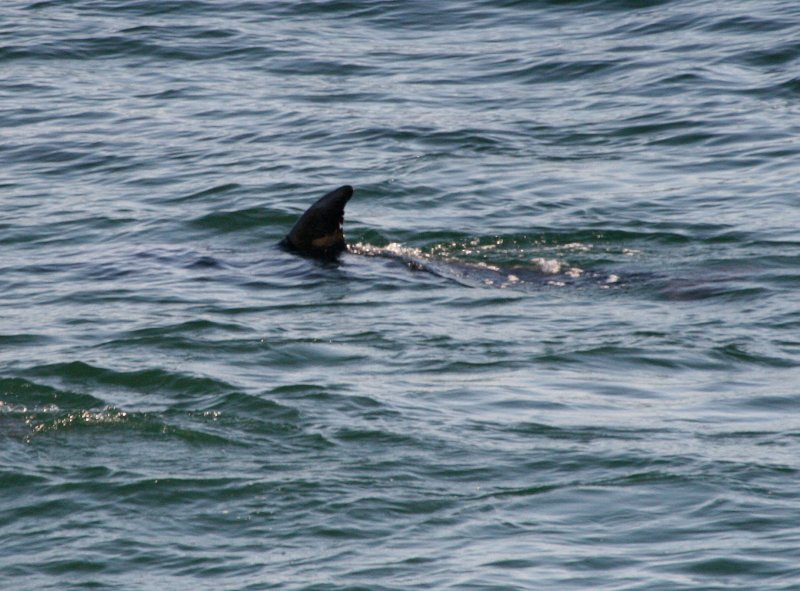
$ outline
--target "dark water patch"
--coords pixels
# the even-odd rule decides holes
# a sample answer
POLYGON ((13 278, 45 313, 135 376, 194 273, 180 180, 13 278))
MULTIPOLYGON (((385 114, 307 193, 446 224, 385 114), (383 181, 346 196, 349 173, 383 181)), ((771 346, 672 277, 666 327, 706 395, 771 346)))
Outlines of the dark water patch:
MULTIPOLYGON (((782 411, 788 411, 796 407, 798 403, 798 396, 768 395, 756 395, 758 396, 747 397, 740 401, 741 405, 749 408, 775 412, 782 411)), ((796 361, 793 365, 795 368, 800 362, 796 361)), ((771 366, 771 364, 766 365, 771 366)))
MULTIPOLYGON (((47 302, 51 304, 74 305, 108 305, 125 302, 132 304, 156 304, 164 306, 187 304, 188 299, 181 296, 161 296, 157 294, 163 293, 153 286, 150 285, 134 289, 129 288, 119 289, 96 289, 58 295, 47 302)), ((95 319, 83 317, 69 317, 62 322, 66 325, 79 326, 93 324, 95 319)))
POLYGON ((43 345, 52 342, 53 338, 49 336, 41 334, 0 334, 0 346, 22 346, 20 347, 43 345))
POLYGON ((744 301, 758 301, 771 295, 772 291, 767 288, 737 285, 735 281, 728 278, 707 279, 699 276, 694 279, 685 279, 677 278, 671 279, 655 289, 655 295, 660 299, 677 302, 686 301, 698 301, 711 300, 717 303, 727 301, 731 302, 744 301))
POLYGON ((706 144, 717 136, 713 133, 708 133, 697 132, 693 133, 673 134, 661 139, 652 140, 648 143, 655 145, 680 146, 698 144, 706 144))
POLYGON ((623 127, 616 126, 612 131, 613 135, 621 137, 637 137, 641 136, 653 142, 662 141, 665 136, 669 137, 674 136, 676 131, 693 130, 701 128, 707 124, 701 120, 664 120, 665 116, 656 118, 652 115, 647 116, 639 116, 632 118, 628 121, 630 124, 623 127))
POLYGON ((239 392, 234 392, 215 399, 205 407, 201 408, 202 412, 215 411, 220 414, 214 416, 219 419, 219 416, 231 414, 240 417, 234 420, 247 420, 242 417, 256 417, 260 420, 282 420, 288 423, 296 421, 300 416, 299 410, 280 404, 272 400, 239 392))
POLYGON ((388 431, 383 429, 358 429, 346 427, 338 430, 335 435, 336 439, 345 444, 364 446, 368 447, 377 446, 407 446, 416 447, 416 439, 410 435, 388 431))
POLYGON ((779 565, 775 565, 773 560, 751 560, 739 558, 720 557, 700 560, 692 560, 680 567, 681 571, 695 575, 711 577, 716 579, 721 578, 735 577, 739 579, 743 577, 753 577, 753 583, 758 585, 757 581, 763 581, 762 577, 768 577, 783 574, 783 568, 779 565))
POLYGON ((199 257, 195 260, 187 264, 184 268, 191 269, 201 270, 210 269, 221 269, 225 267, 224 263, 211 256, 205 255, 199 257))
POLYGON ((16 378, 2 377, 0 381, 0 400, 4 404, 0 408, 4 410, 25 413, 29 409, 74 409, 95 408, 103 404, 100 400, 88 394, 65 390, 42 384, 23 378, 16 378))
POLYGON ((537 357, 537 361, 546 365, 559 366, 571 365, 585 367, 607 368, 612 367, 622 370, 647 367, 657 369, 670 369, 675 370, 683 368, 704 369, 720 369, 724 367, 723 363, 710 356, 684 355, 680 351, 667 349, 658 351, 654 350, 646 351, 633 347, 605 345, 570 351, 554 352, 541 355, 537 357))
MULTIPOLYGON (((246 447, 246 443, 232 431, 234 426, 240 433, 248 426, 230 425, 220 419, 216 411, 201 411, 186 413, 171 412, 167 414, 128 411, 110 406, 103 406, 65 411, 59 408, 33 409, 26 414, 24 441, 39 446, 47 446, 50 441, 57 440, 69 445, 80 445, 88 438, 110 444, 116 441, 125 440, 132 446, 143 445, 148 441, 168 445, 179 443, 201 450, 216 449, 233 446, 246 447)), ((288 431, 293 431, 284 423, 273 423, 268 430, 269 435, 285 436, 288 431)), ((262 421, 260 432, 265 432, 262 421)))
POLYGON ((291 443, 301 448, 316 443, 317 439, 314 435, 308 436, 300 431, 290 418, 291 412, 280 408, 275 414, 280 415, 256 420, 243 420, 217 410, 189 412, 188 417, 172 412, 168 414, 170 418, 161 432, 162 437, 188 445, 202 453, 212 456, 216 453, 224 453, 227 448, 252 449, 264 440, 270 442, 276 451, 280 448, 287 449, 291 443))
POLYGON ((53 145, 45 145, 25 146, 10 150, 7 147, 4 151, 11 161, 57 164, 76 161, 84 158, 90 155, 92 146, 80 146, 75 143, 71 143, 70 147, 74 149, 68 149, 67 144, 53 145))
MULTIPOLYGON (((47 223, 13 226, 0 241, 9 244, 28 244, 40 248, 60 246, 66 244, 74 246, 79 235, 81 242, 85 243, 90 241, 107 239, 109 231, 116 229, 121 232, 131 225, 133 220, 126 218, 117 218, 98 216, 93 226, 87 224, 85 220, 51 220, 47 223)), ((58 262, 42 262, 25 264, 28 260, 22 259, 17 269, 36 275, 64 272, 78 272, 82 269, 93 268, 93 263, 76 262, 74 257, 59 253, 59 257, 51 256, 50 260, 58 262)))
POLYGON ((509 64, 493 64, 490 73, 473 78, 463 83, 498 83, 506 81, 517 81, 527 84, 546 84, 555 82, 562 83, 577 79, 596 78, 602 79, 603 77, 617 74, 626 67, 618 61, 588 60, 583 61, 575 60, 566 61, 554 60, 549 60, 533 64, 520 64, 516 62, 509 64))
MULTIPOLYGON (((457 154, 467 157, 473 154, 498 154, 510 153, 515 150, 515 146, 509 146, 507 134, 501 135, 498 131, 487 129, 477 129, 473 127, 443 131, 434 127, 427 127, 419 125, 406 125, 399 129, 373 126, 356 132, 352 135, 353 139, 358 142, 369 142, 382 143, 387 136, 399 143, 412 142, 431 149, 450 149, 454 146, 458 146, 457 154)), ((417 206, 421 205, 418 200, 417 206)))
MULTIPOLYGON (((653 18, 645 21, 641 20, 624 21, 610 32, 625 39, 633 38, 639 40, 651 35, 659 35, 667 33, 673 34, 701 27, 702 21, 698 21, 697 14, 690 12, 671 14, 665 18, 661 18, 661 13, 653 13, 653 18)), ((669 48, 674 51, 686 50, 684 48, 669 48)))
POLYGON ((338 385, 291 384, 276 387, 270 390, 270 396, 283 400, 294 405, 302 405, 312 413, 329 409, 333 409, 344 414, 355 413, 363 420, 389 422, 393 419, 400 419, 401 415, 399 411, 385 404, 373 396, 352 394, 352 386, 346 384, 338 385))
POLYGON ((197 191, 168 200, 169 203, 198 202, 202 202, 206 200, 206 198, 218 195, 225 195, 230 193, 234 194, 243 188, 242 185, 235 183, 225 183, 219 185, 197 191))
POLYGON ((310 17, 316 15, 323 18, 332 17, 350 17, 359 19, 384 12, 392 12, 397 9, 396 4, 382 0, 375 0, 368 2, 358 2, 351 0, 318 0, 308 5, 299 5, 289 0, 280 0, 274 3, 284 17, 310 17))
POLYGON ((114 264, 96 264, 88 268, 84 274, 84 277, 89 280, 100 281, 106 281, 111 282, 135 274, 135 270, 131 269, 121 268, 114 264))
POLYGON ((447 358, 433 359, 428 358, 424 360, 419 360, 416 365, 416 370, 420 372, 435 374, 443 372, 447 373, 451 372, 456 373, 475 374, 484 373, 488 375, 501 368, 515 369, 525 364, 521 361, 515 362, 499 359, 452 360, 447 358))
POLYGON ((283 64, 279 61, 270 64, 270 71, 275 74, 295 77, 304 76, 310 77, 329 76, 333 74, 337 76, 363 76, 380 73, 375 68, 352 62, 344 62, 338 60, 308 59, 302 61, 292 60, 283 64))
POLYGON ((114 472, 104 475, 84 476, 78 471, 72 471, 63 482, 51 485, 47 491, 50 496, 80 493, 99 502, 108 502, 114 500, 119 515, 127 515, 131 509, 138 509, 144 506, 158 506, 159 510, 153 514, 168 522, 180 517, 191 507, 198 508, 198 521, 191 527, 201 535, 203 521, 211 520, 203 515, 202 508, 214 502, 230 502, 260 492, 253 483, 245 479, 227 476, 221 477, 212 475, 184 476, 147 476, 134 472, 114 472))
POLYGON ((724 361, 730 360, 738 364, 752 364, 766 367, 777 368, 791 368, 800 366, 800 360, 795 358, 779 357, 748 351, 749 347, 745 345, 735 344, 728 344, 715 349, 713 353, 714 356, 724 361))
MULTIPOLYGON (((714 442, 719 441, 736 443, 739 442, 756 441, 760 444, 771 445, 776 434, 770 431, 734 430, 736 431, 723 431, 712 433, 695 435, 702 439, 707 439, 714 442)), ((792 400, 789 396, 785 398, 768 396, 760 397, 760 396, 752 399, 757 405, 759 400, 768 405, 776 400, 780 405, 787 404, 792 400)))
POLYGON ((99 429, 111 433, 118 433, 128 430, 143 432, 158 433, 163 433, 163 424, 145 415, 135 415, 122 410, 110 407, 103 407, 95 410, 77 410, 66 412, 55 411, 57 412, 37 413, 29 420, 32 427, 32 435, 39 437, 45 434, 65 434, 87 429, 92 429, 94 433, 99 429))
POLYGON ((628 441, 645 440, 652 437, 665 434, 664 430, 619 429, 605 427, 601 428, 584 427, 578 428, 566 428, 536 423, 521 423, 506 427, 502 430, 518 435, 533 436, 548 439, 574 441, 584 443, 590 443, 596 440, 609 439, 628 441))
POLYGON ((159 369, 147 369, 135 371, 117 371, 92 365, 79 361, 64 363, 37 366, 24 371, 25 375, 56 380, 76 387, 95 388, 117 387, 144 393, 158 392, 162 394, 169 393, 180 397, 213 394, 234 390, 234 387, 220 380, 159 369))
POLYGON ((327 343, 319 341, 305 342, 292 341, 275 349, 275 362, 293 369, 305 367, 332 367, 365 359, 363 353, 357 349, 339 346, 333 343, 327 343))
MULTIPOLYGON (((35 487, 43 486, 48 482, 47 478, 40 475, 25 473, 15 468, 15 470, 0 470, 0 489, 11 494, 15 491, 25 491, 35 487)), ((0 515, 0 524, 7 525, 11 520, 0 515)))
MULTIPOLYGON (((121 31, 115 35, 84 37, 70 37, 57 42, 49 42, 19 46, 7 46, 0 49, 0 62, 27 61, 70 61, 135 59, 140 62, 148 60, 187 62, 257 58, 263 60, 273 59, 282 54, 280 50, 262 46, 240 46, 230 32, 191 27, 137 27, 121 31)), ((160 99, 177 97, 164 96, 163 91, 155 94, 160 99)), ((193 96, 185 94, 182 98, 193 96)), ((334 64, 328 63, 328 69, 334 64)))
POLYGON ((203 91, 202 87, 190 86, 179 88, 172 88, 160 91, 154 94, 144 94, 136 95, 137 98, 146 100, 150 99, 155 100, 183 100, 203 97, 203 91))
MULTIPOLYGON (((13 518, 13 524, 23 523, 27 521, 40 522, 46 520, 53 522, 59 522, 77 514, 82 508, 82 503, 72 500, 59 499, 56 495, 43 495, 39 494, 16 499, 16 503, 10 507, 6 514, 13 518)), ((30 543, 24 536, 13 536, 22 538, 21 544, 30 543)), ((38 490, 49 490, 45 482, 38 490)), ((15 545, 12 538, 7 542, 11 548, 15 545)), ((61 542, 67 536, 59 535, 58 538, 61 542)))
POLYGON ((775 98, 777 97, 795 99, 800 95, 800 77, 792 77, 775 84, 765 86, 755 87, 743 90, 743 92, 760 96, 775 98))
POLYGON ((781 31, 787 28, 795 27, 796 25, 790 21, 774 18, 773 19, 750 15, 739 15, 735 16, 718 18, 710 21, 705 25, 704 29, 713 33, 720 33, 740 35, 771 33, 781 31))
MULTIPOLYGON (((82 60, 110 58, 131 55, 160 54, 160 49, 141 40, 120 36, 73 38, 64 43, 44 43, 31 46, 5 47, 0 55, 0 61, 23 60, 82 60)), ((159 57, 167 57, 166 52, 159 57)))
POLYGON ((286 385, 277 386, 271 390, 271 393, 282 396, 297 397, 311 397, 315 399, 326 398, 331 395, 329 387, 315 384, 298 382, 286 385))
POLYGON ((122 253, 123 257, 133 266, 151 271, 156 271, 164 272, 169 270, 197 268, 199 270, 209 270, 220 269, 230 266, 228 261, 220 259, 192 248, 186 248, 178 246, 153 245, 143 248, 138 248, 132 253, 122 253))
POLYGON ((554 4, 558 6, 574 6, 578 8, 586 6, 600 10, 618 11, 619 10, 637 10, 654 8, 676 4, 675 0, 614 0, 607 2, 600 0, 539 0, 546 4, 554 4))
MULTIPOLYGON (((590 486, 595 486, 605 488, 638 488, 644 486, 682 485, 684 486, 692 484, 692 478, 678 471, 674 471, 654 469, 647 470, 635 471, 624 475, 611 477, 603 477, 594 482, 584 483, 590 486)), ((627 460, 621 460, 619 465, 627 469, 632 468, 627 460)))
POLYGON ((206 214, 198 218, 191 220, 190 224, 197 228, 221 233, 242 231, 264 226, 268 223, 285 227, 289 230, 294 220, 294 216, 286 213, 278 212, 259 207, 235 211, 223 211, 206 214))
MULTIPOLYGON (((0 92, 5 93, 10 97, 28 93, 40 96, 47 96, 48 94, 58 92, 58 87, 50 84, 19 82, 21 83, 0 82, 0 92)), ((6 121, 7 113, 4 118, 6 121)))
POLYGON ((236 37, 239 33, 235 28, 222 28, 204 27, 188 25, 182 26, 173 24, 168 26, 144 25, 139 25, 119 30, 120 34, 129 35, 136 35, 151 36, 157 38, 184 38, 191 41, 199 39, 228 39, 236 37))
POLYGON ((741 505, 732 501, 730 497, 717 497, 712 500, 699 506, 690 514, 693 519, 702 519, 706 524, 705 529, 706 533, 717 532, 721 533, 734 531, 755 533, 768 532, 780 526, 775 517, 764 513, 762 508, 751 507, 750 512, 742 511, 741 505))
POLYGON ((127 156, 111 153, 107 145, 99 143, 73 143, 70 147, 66 142, 36 147, 22 147, 6 151, 10 162, 17 162, 31 165, 43 175, 59 177, 78 174, 119 173, 136 168, 136 163, 131 161, 127 156))
POLYGON ((774 68, 776 72, 780 72, 782 68, 800 58, 800 43, 794 42, 789 42, 773 47, 761 49, 750 49, 741 52, 729 59, 742 63, 758 67, 774 68))
MULTIPOLYGON (((216 12, 216 5, 211 2, 205 2, 197 0, 166 0, 158 2, 154 2, 151 0, 127 0, 113 7, 115 14, 122 14, 129 13, 133 16, 162 16, 176 13, 198 15, 208 12, 216 12)), ((88 8, 94 8, 101 14, 105 14, 104 7, 93 6, 90 2, 88 8)), ((36 4, 33 8, 39 8, 41 4, 50 4, 47 2, 41 2, 36 4)))

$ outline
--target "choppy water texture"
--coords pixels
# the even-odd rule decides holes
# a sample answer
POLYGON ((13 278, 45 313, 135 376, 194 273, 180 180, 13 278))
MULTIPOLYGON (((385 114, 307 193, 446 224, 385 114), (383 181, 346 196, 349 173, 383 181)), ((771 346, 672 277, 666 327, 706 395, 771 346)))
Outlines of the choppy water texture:
POLYGON ((0 9, 0 295, 0 589, 31 590, 239 590, 622 589, 629 590, 800 589, 800 44, 800 4, 792 0, 412 1, 4 0, 0 9), (356 186, 345 228, 353 249, 335 265, 299 258, 274 247, 302 210, 324 192, 346 182, 356 186))

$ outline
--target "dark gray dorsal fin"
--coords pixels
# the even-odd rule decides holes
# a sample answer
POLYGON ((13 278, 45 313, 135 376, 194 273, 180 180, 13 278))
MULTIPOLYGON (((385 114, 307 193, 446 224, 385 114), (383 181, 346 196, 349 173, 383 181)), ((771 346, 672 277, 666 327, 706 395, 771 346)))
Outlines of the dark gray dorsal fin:
POLYGON ((353 188, 349 185, 344 185, 326 194, 305 211, 281 243, 285 248, 305 255, 323 258, 334 258, 347 248, 343 233, 344 211, 345 206, 353 194, 353 188))

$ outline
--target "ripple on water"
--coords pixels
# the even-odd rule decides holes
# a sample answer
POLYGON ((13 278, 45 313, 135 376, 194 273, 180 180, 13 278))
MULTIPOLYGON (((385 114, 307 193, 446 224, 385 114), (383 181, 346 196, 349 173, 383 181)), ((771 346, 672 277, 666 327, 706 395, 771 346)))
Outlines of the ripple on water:
POLYGON ((127 2, 8 0, 0 56, 2 113, 0 312, 0 588, 349 589, 793 589, 798 578, 798 306, 797 112, 800 12, 791 0, 709 3, 692 0, 484 0, 398 3, 387 0, 292 2, 133 0, 127 2), (344 227, 353 249, 332 265, 294 256, 274 246, 313 199, 344 182, 357 186, 344 227))

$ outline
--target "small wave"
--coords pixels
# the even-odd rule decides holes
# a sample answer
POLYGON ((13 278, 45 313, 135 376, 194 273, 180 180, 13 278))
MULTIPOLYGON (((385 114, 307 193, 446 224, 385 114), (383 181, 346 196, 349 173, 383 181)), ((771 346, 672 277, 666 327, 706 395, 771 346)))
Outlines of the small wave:
POLYGON ((51 337, 39 334, 0 334, 0 346, 18 347, 42 345, 50 341, 51 337))
POLYGON ((717 18, 708 22, 705 29, 711 32, 736 33, 757 33, 759 34, 779 31, 795 26, 791 20, 784 20, 777 18, 765 18, 760 16, 748 15, 738 15, 717 18))
POLYGON ((300 416, 299 411, 292 407, 280 404, 269 398, 251 395, 240 392, 233 392, 217 398, 201 409, 205 413, 210 411, 221 414, 229 415, 257 417, 261 420, 269 419, 274 420, 296 421, 300 416))
POLYGON ((97 410, 79 410, 62 413, 56 408, 40 410, 35 418, 28 419, 32 424, 32 434, 38 434, 53 431, 63 431, 83 427, 98 425, 106 426, 128 422, 132 417, 125 411, 110 407, 97 410))
POLYGON ((492 65, 490 73, 472 78, 471 82, 479 83, 484 82, 517 81, 524 84, 564 83, 569 81, 596 77, 600 78, 617 73, 620 68, 627 67, 622 60, 573 60, 569 61, 555 60, 545 60, 532 64, 515 64, 504 66, 492 65))
POLYGON ((217 379, 175 372, 157 368, 129 371, 117 371, 79 361, 38 366, 25 370, 26 375, 57 380, 63 383, 83 386, 116 387, 150 393, 154 391, 181 396, 191 396, 211 394, 235 390, 232 385, 217 379))
POLYGON ((53 396, 58 403, 38 403, 31 397, 26 397, 23 404, 0 398, 0 435, 29 442, 39 436, 101 430, 112 433, 133 432, 141 435, 174 438, 196 445, 243 445, 253 436, 284 437, 288 434, 294 437, 305 435, 298 425, 298 410, 268 400, 239 393, 233 393, 217 398, 205 407, 181 409, 179 405, 173 405, 171 409, 163 412, 130 411, 113 406, 98 404, 95 398, 83 397, 83 405, 78 397, 53 396))
POLYGON ((102 401, 92 395, 42 384, 23 378, 7 378, 0 378, 0 402, 4 409, 24 413, 30 408, 92 408, 102 405, 102 401))
POLYGON ((297 216, 283 212, 279 212, 261 207, 255 207, 238 210, 220 211, 205 214, 190 221, 192 227, 207 230, 212 230, 216 233, 225 233, 242 231, 265 226, 272 223, 276 226, 290 227, 297 216))
POLYGON ((218 195, 224 195, 237 192, 237 191, 242 189, 242 186, 237 183, 226 183, 207 188, 192 192, 188 194, 179 196, 167 201, 173 203, 191 202, 196 203, 201 202, 207 197, 218 195))
POLYGON ((731 361, 737 364, 753 365, 757 365, 774 368, 794 368, 800 366, 800 361, 792 357, 778 356, 764 352, 753 351, 750 347, 739 344, 732 343, 715 348, 713 355, 724 361, 731 361))

